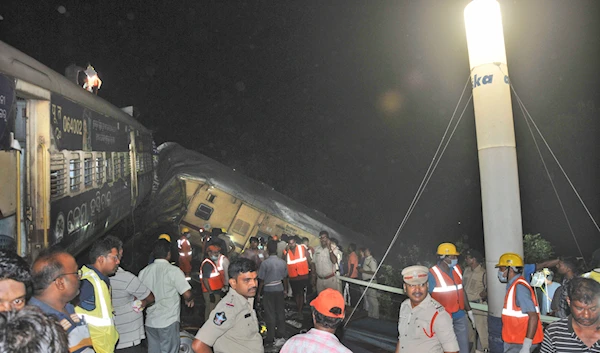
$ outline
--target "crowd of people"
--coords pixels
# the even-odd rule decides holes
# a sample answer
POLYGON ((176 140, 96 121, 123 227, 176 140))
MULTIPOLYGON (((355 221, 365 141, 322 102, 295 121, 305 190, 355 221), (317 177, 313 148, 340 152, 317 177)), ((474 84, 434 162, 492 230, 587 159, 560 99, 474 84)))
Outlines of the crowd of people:
MULTIPOLYGON (((505 298, 501 316, 503 349, 504 353, 529 353, 539 348, 542 353, 583 352, 600 352, 600 248, 592 256, 591 270, 584 273, 580 268, 578 258, 568 257, 550 260, 537 264, 525 264, 521 256, 514 253, 502 254, 496 264, 498 282, 506 283, 505 298), (546 301, 546 314, 557 316, 559 320, 550 324, 544 329, 541 320, 541 309, 535 287, 541 287, 542 301, 546 301), (553 285, 552 266, 556 268, 563 279, 560 286, 553 285)), ((475 250, 467 251, 465 255, 466 268, 464 273, 457 261, 460 254, 453 243, 441 243, 437 249, 437 263, 430 268, 417 265, 403 269, 404 290, 408 298, 402 303, 399 315, 397 352, 452 352, 469 353, 472 347, 476 352, 489 351, 487 314, 475 315, 469 303, 486 303, 487 295, 486 270, 482 267, 483 259, 481 253, 475 250)))
MULTIPOLYGON (((79 267, 72 254, 57 248, 44 249, 31 264, 10 250, 0 250, 0 352, 162 352, 174 353, 180 350, 181 306, 194 307, 195 303, 190 282, 192 248, 189 243, 189 229, 183 228, 175 252, 182 259, 176 267, 172 262, 173 244, 169 235, 163 233, 154 244, 150 263, 136 275, 122 268, 123 244, 118 238, 109 235, 95 242, 90 249, 87 264, 79 267)), ((363 290, 359 283, 352 283, 344 290, 339 276, 376 282, 377 263, 369 249, 349 244, 344 252, 326 230, 319 233, 319 246, 311 247, 307 238, 284 234, 266 239, 250 238, 248 247, 237 257, 233 252, 234 247, 217 231, 205 237, 200 250, 203 258, 198 272, 204 301, 204 323, 195 335, 192 345, 194 352, 264 352, 267 347, 279 349, 283 352, 350 352, 334 334, 346 317, 347 293, 353 306, 363 290), (285 297, 291 297, 295 307, 296 321, 304 321, 304 306, 308 306, 313 328, 307 332, 288 337, 285 297), (261 335, 257 308, 264 313, 266 336, 261 335)), ((519 255, 507 252, 499 258, 496 267, 499 281, 507 284, 502 314, 502 336, 505 352, 530 353, 540 345, 541 352, 600 352, 600 250, 593 255, 591 272, 580 271, 576 258, 567 257, 536 264, 525 264, 519 255), (543 328, 540 314, 555 315, 561 319, 543 328), (562 279, 561 285, 554 285, 550 268, 555 268, 562 279), (544 288, 540 299, 534 287, 544 288), (534 273, 542 273, 542 284, 534 273)), ((486 271, 481 253, 473 249, 464 254, 465 271, 457 264, 460 254, 453 243, 441 243, 437 249, 437 263, 431 267, 412 265, 402 269, 403 288, 407 297, 399 309, 397 352, 470 352, 471 348, 481 353, 489 349, 487 314, 471 310, 470 303, 487 303, 486 271)), ((379 319, 378 292, 370 287, 364 294, 368 316, 379 319)))

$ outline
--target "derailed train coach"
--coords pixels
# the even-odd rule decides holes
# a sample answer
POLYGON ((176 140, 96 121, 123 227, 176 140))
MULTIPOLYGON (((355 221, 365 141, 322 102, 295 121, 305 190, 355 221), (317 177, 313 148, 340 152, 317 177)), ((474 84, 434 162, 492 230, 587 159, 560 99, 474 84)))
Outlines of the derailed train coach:
POLYGON ((351 242, 367 246, 372 246, 372 240, 335 222, 316 210, 308 208, 278 192, 266 184, 255 181, 208 157, 185 148, 175 143, 169 142, 158 147, 159 154, 157 170, 158 188, 152 198, 147 216, 147 224, 155 228, 169 226, 173 229, 180 229, 185 226, 190 229, 192 242, 198 245, 202 231, 214 228, 224 228, 235 245, 238 253, 247 247, 251 236, 264 237, 286 234, 309 238, 310 243, 314 246, 319 244, 318 235, 321 230, 327 230, 331 237, 338 239, 344 246, 351 242))
POLYGON ((22 256, 34 256, 41 249, 50 245, 59 244, 74 254, 78 254, 130 213, 151 191, 153 175, 151 132, 128 114, 9 45, 0 41, 0 164, 2 168, 0 174, 0 232, 4 240, 11 239, 22 256))

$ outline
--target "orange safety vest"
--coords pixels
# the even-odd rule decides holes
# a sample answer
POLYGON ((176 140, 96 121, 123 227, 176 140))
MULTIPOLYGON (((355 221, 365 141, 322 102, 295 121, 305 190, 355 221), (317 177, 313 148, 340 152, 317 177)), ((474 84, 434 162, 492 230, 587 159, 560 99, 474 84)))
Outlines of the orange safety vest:
POLYGON ((532 300, 535 306, 538 317, 538 324, 532 343, 537 344, 541 343, 543 339, 543 329, 539 314, 539 306, 537 302, 536 296, 533 290, 527 282, 522 276, 515 280, 509 288, 505 297, 504 306, 502 312, 502 338, 505 343, 522 344, 526 336, 529 318, 528 314, 522 312, 520 307, 517 306, 516 301, 516 288, 517 284, 521 284, 527 287, 530 291, 532 300))
POLYGON ((296 254, 290 249, 286 250, 287 260, 287 264, 288 274, 290 278, 294 278, 300 276, 304 276, 309 274, 309 267, 308 260, 306 256, 306 250, 304 245, 296 245, 296 254))
POLYGON ((210 287, 212 291, 218 290, 224 287, 224 279, 216 264, 207 257, 202 263, 200 267, 200 271, 199 276, 202 286, 203 293, 208 291, 204 284, 203 280, 203 274, 202 268, 206 262, 210 263, 213 269, 208 280, 210 287))
POLYGON ((191 246, 189 240, 185 237, 183 237, 177 240, 178 247, 180 257, 188 256, 192 256, 192 251, 191 246))
POLYGON ((432 267, 429 271, 435 277, 436 284, 431 294, 431 296, 443 306, 447 312, 451 314, 464 309, 464 292, 462 282, 462 272, 459 266, 457 265, 453 267, 454 275, 454 279, 444 272, 437 265, 432 267))

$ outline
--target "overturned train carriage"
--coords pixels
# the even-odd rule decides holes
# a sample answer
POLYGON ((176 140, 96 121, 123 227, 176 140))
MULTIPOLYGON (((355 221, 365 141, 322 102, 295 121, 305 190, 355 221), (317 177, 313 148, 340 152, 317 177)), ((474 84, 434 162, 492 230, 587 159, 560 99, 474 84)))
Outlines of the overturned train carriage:
POLYGON ((240 253, 247 245, 251 236, 265 237, 286 234, 309 238, 311 245, 318 245, 318 233, 323 229, 329 232, 330 236, 339 240, 344 246, 351 242, 361 245, 372 245, 368 238, 333 221, 320 212, 306 207, 283 195, 267 185, 253 180, 199 153, 188 150, 175 143, 165 143, 159 147, 159 160, 157 170, 159 185, 152 199, 150 210, 147 214, 149 223, 155 227, 171 226, 174 228, 186 226, 192 230, 192 242, 199 243, 199 229, 225 228, 236 246, 236 251, 240 253))
POLYGON ((58 243, 76 255, 87 248, 93 240, 104 234, 133 210, 151 191, 153 174, 151 133, 128 114, 48 68, 34 59, 0 41, 0 233, 4 239, 13 240, 20 255, 34 256, 41 248, 58 243))

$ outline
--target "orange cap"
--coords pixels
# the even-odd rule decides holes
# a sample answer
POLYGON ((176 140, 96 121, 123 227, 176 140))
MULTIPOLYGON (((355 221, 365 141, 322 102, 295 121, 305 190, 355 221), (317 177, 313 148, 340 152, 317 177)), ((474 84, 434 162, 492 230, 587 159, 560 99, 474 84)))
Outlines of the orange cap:
POLYGON ((338 318, 343 318, 344 314, 345 304, 344 299, 339 291, 329 288, 327 288, 320 293, 317 298, 311 301, 310 304, 312 306, 321 314, 329 317, 338 318), (338 314, 333 313, 332 310, 337 307, 342 311, 338 314))
POLYGON ((217 245, 209 245, 207 249, 209 251, 220 251, 220 247, 217 245))

